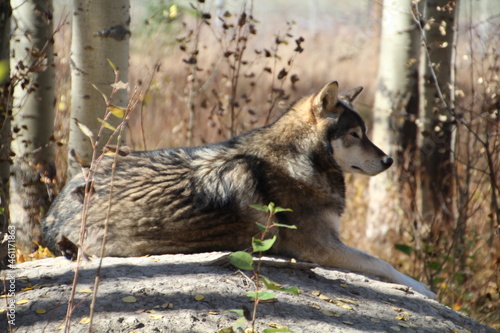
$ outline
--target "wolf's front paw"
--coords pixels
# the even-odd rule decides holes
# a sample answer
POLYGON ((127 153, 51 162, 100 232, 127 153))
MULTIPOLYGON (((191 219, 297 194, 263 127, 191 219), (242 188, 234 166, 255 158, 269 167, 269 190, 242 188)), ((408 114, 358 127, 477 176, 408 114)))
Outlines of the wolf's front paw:
POLYGON ((432 299, 436 299, 437 295, 429 289, 426 285, 411 278, 403 274, 403 279, 399 283, 403 284, 409 287, 410 287, 417 292, 432 299))

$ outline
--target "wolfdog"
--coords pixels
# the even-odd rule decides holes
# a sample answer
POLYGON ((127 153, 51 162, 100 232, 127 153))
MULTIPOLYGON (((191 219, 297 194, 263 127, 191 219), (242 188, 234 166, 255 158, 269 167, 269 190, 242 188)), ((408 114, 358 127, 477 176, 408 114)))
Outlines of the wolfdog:
MULTIPOLYGON (((297 230, 276 227, 277 242, 271 249, 273 253, 326 266, 372 275, 394 283, 405 285, 429 297, 436 297, 425 285, 399 272, 386 262, 344 244, 340 239, 340 220, 345 204, 345 189, 344 172, 375 175, 389 168, 394 161, 368 139, 364 122, 351 103, 361 91, 362 86, 339 94, 336 81, 327 84, 317 93, 299 100, 275 122, 233 138, 226 142, 199 147, 135 152, 119 158, 115 169, 105 256, 140 256, 148 254, 189 253, 222 250, 236 251, 247 248, 253 236, 258 234, 257 221, 266 221, 265 213, 251 208, 250 204, 266 204, 271 202, 294 211, 276 215, 276 222, 296 226, 297 230)), ((85 181, 83 176, 76 176, 65 187, 53 203, 43 224, 44 241, 51 251, 57 251, 57 243, 64 239, 77 243, 82 218, 83 196, 85 181)), ((103 159, 95 177, 87 217, 87 226, 96 230, 102 228, 106 217, 111 183, 112 158, 103 159)), ((94 240, 82 246, 87 254, 98 254, 100 245, 94 232, 94 240)))

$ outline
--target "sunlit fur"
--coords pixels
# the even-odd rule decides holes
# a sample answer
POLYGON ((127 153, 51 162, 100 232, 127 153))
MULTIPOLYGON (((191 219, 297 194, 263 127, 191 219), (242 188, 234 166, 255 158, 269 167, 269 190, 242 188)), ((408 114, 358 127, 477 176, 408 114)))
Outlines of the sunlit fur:
MULTIPOLYGON (((140 256, 148 254, 187 253, 220 250, 242 250, 249 247, 252 237, 258 233, 256 222, 265 222, 266 214, 251 208, 250 204, 267 204, 271 202, 294 211, 276 214, 277 222, 297 226, 297 230, 273 228, 278 240, 272 249, 274 253, 320 264, 378 276, 389 281, 408 285, 429 296, 433 295, 425 286, 400 273, 383 261, 347 246, 339 240, 340 219, 345 205, 344 172, 358 172, 369 175, 380 173, 392 165, 392 159, 387 156, 366 137, 366 126, 350 102, 362 91, 359 87, 339 94, 337 82, 331 82, 323 87, 318 93, 301 99, 272 124, 249 132, 225 142, 201 147, 135 152, 119 158, 115 176, 106 252, 106 256, 140 256)), ((57 252, 56 244, 64 236, 77 244, 81 221, 84 181, 81 176, 71 180, 54 202, 43 224, 45 244, 52 250, 57 252)), ((89 254, 99 254, 100 238, 95 236, 103 226, 108 208, 108 197, 111 184, 111 157, 103 160, 96 176, 86 223, 93 230, 82 247, 89 254)))

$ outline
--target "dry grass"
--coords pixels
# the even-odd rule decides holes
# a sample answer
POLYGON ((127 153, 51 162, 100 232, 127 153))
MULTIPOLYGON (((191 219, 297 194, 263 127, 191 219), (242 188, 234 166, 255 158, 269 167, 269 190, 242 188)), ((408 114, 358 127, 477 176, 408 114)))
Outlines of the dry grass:
MULTIPOLYGON (((192 18, 185 18, 190 23, 186 29, 168 30, 154 30, 132 34, 129 79, 130 84, 148 90, 142 107, 136 110, 127 130, 127 143, 135 149, 159 149, 186 145, 190 110, 187 96, 192 88, 199 93, 192 99, 196 114, 192 141, 194 145, 217 142, 228 138, 230 80, 228 64, 222 61, 224 49, 217 40, 221 29, 215 25, 205 26, 200 39, 196 76, 194 80, 191 66, 181 60, 187 57, 186 52, 181 51, 174 37, 185 36, 195 23, 192 18), (203 83, 209 81, 209 87, 200 92, 203 83)), ((280 44, 278 51, 281 59, 267 58, 254 52, 273 49, 277 32, 282 36, 287 32, 287 24, 279 18, 270 19, 257 25, 258 34, 250 39, 244 58, 250 64, 245 66, 237 93, 240 103, 237 109, 237 133, 265 124, 270 108, 270 95, 276 96, 272 89, 272 77, 283 68, 288 68, 289 74, 282 85, 284 92, 272 112, 272 120, 296 99, 317 89, 330 80, 338 80, 342 90, 361 85, 366 88, 356 105, 367 120, 373 100, 378 60, 378 22, 371 22, 368 13, 356 13, 360 16, 356 22, 336 23, 334 32, 318 27, 313 33, 299 24, 292 27, 288 45, 280 44), (293 50, 295 46, 294 39, 304 36, 304 51, 298 55, 293 50), (300 79, 293 88, 289 79, 293 73, 300 79), (286 62, 292 57, 296 57, 290 69, 286 62), (264 67, 271 67, 273 74, 264 71, 264 67)), ((455 309, 465 311, 484 323, 500 328, 498 301, 498 264, 500 260, 498 237, 488 222, 489 208, 487 204, 488 182, 484 175, 474 173, 471 185, 475 188, 474 209, 467 232, 469 258, 467 262, 466 281, 453 278, 458 271, 453 262, 446 266, 442 276, 444 280, 439 284, 440 300, 455 309)), ((366 216, 367 188, 367 177, 348 176, 348 206, 343 221, 343 236, 346 242, 384 258, 404 272, 417 277, 424 268, 422 263, 392 248, 394 243, 411 243, 414 239, 410 227, 411 223, 402 212, 400 229, 391 231, 385 243, 390 249, 388 258, 386 249, 375 248, 366 242, 364 221, 366 216)), ((56 136, 60 142, 65 143, 68 131, 69 99, 69 29, 63 29, 56 38, 57 58, 57 97, 56 136)), ((462 40, 458 82, 465 94, 470 94, 472 83, 467 69, 478 64, 474 61, 465 60, 463 55, 468 52, 466 43, 462 40)), ((57 160, 60 185, 64 183, 66 149, 64 145, 58 149, 57 160)), ((458 103, 464 103, 477 112, 477 102, 474 107, 465 97, 458 103)), ((465 135, 460 138, 462 147, 470 143, 465 135)), ((477 163, 485 163, 479 155, 477 163)), ((480 151, 476 145, 471 148, 480 151)))

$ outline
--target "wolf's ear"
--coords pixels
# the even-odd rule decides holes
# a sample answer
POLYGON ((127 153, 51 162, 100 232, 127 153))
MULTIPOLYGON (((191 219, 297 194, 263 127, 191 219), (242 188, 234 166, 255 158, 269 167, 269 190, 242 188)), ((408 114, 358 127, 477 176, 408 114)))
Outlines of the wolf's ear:
POLYGON ((346 99, 350 102, 352 102, 360 93, 363 89, 363 87, 362 86, 358 86, 360 87, 353 88, 344 92, 340 93, 338 97, 346 99))
POLYGON ((326 113, 333 112, 335 111, 335 107, 338 101, 338 81, 332 81, 324 86, 316 95, 314 99, 314 107, 316 116, 325 116, 326 113))

